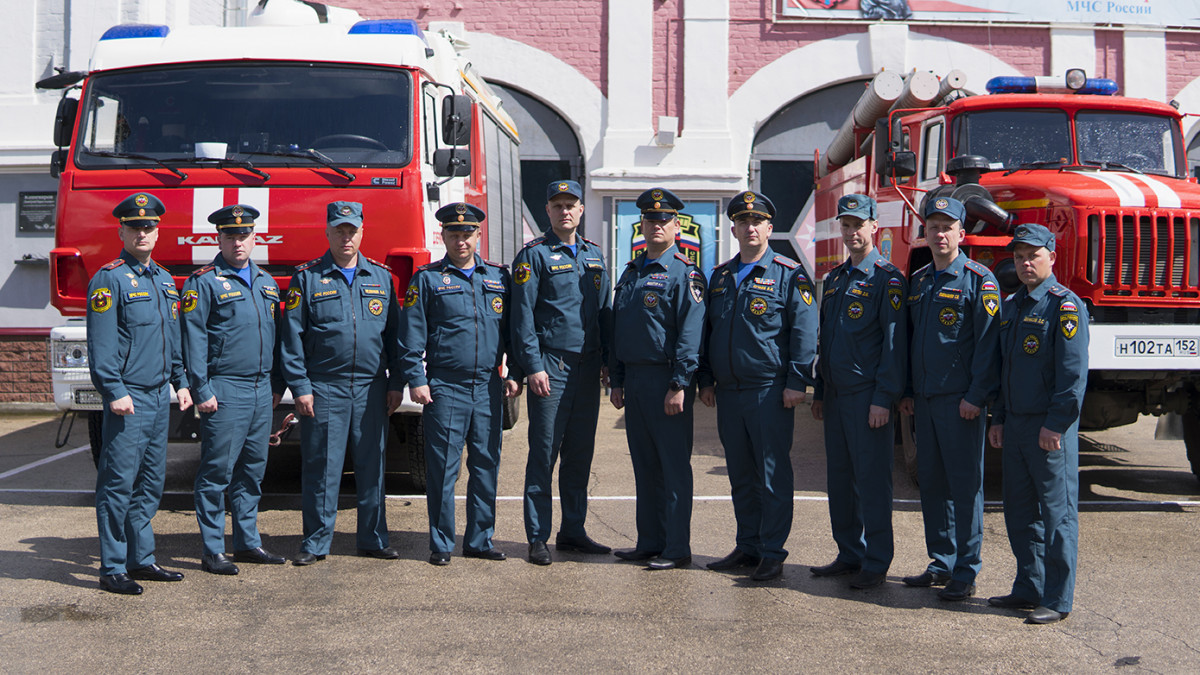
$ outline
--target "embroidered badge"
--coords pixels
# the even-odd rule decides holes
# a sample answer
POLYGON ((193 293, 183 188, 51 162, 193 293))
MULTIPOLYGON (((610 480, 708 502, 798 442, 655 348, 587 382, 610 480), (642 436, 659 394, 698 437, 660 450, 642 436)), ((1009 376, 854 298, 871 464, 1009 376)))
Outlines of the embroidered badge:
POLYGON ((599 290, 601 287, 601 274, 597 273, 593 275, 593 284, 596 290, 599 290))
POLYGON ((178 320, 178 312, 179 306, 177 302, 170 302, 169 305, 170 306, 171 318, 173 320, 178 320))
POLYGON ((195 290, 188 290, 184 292, 182 303, 183 311, 186 313, 193 311, 197 305, 198 299, 198 292, 195 290))
POLYGON ((702 273, 693 270, 690 274, 690 293, 693 300, 697 303, 702 302, 706 289, 706 283, 702 273))
POLYGON ((849 304, 847 308, 847 316, 852 319, 856 320, 860 318, 864 315, 864 306, 856 301, 849 304))
POLYGON ((644 306, 648 308, 652 308, 657 306, 659 302, 659 297, 657 293, 652 291, 645 294, 643 300, 644 306))
POLYGON ((491 302, 491 306, 494 312, 498 314, 503 313, 504 307, 504 302, 502 297, 497 296, 492 298, 491 302))
POLYGON ((98 288, 90 295, 90 307, 93 312, 100 313, 106 312, 112 305, 112 295, 110 289, 106 288, 98 288))
MULTIPOLYGON (((1078 327, 1078 314, 1074 313, 1064 313, 1060 313, 1060 328, 1063 335, 1066 339, 1071 339, 1076 335, 1078 327)), ((1063 302, 1064 306, 1069 303, 1063 302)))
POLYGON ((409 285, 405 294, 404 307, 408 308, 413 306, 417 303, 419 296, 418 288, 415 282, 409 285))
POLYGON ((292 287, 287 290, 285 308, 289 311, 297 309, 300 305, 301 301, 301 293, 299 289, 295 287, 292 287))
POLYGON ((958 314, 953 308, 946 307, 939 310, 939 321, 946 326, 952 326, 956 324, 958 320, 958 314))
POLYGON ((800 292, 802 300, 804 301, 806 305, 811 305, 813 301, 813 294, 811 288, 806 284, 800 284, 800 292))
POLYGON ((379 316, 383 313, 384 305, 383 301, 378 298, 373 298, 368 301, 367 309, 373 316, 379 316))
POLYGON ((749 308, 751 313, 757 316, 763 315, 767 310, 767 304, 764 299, 755 297, 750 303, 749 308))
POLYGON ((1025 352, 1030 355, 1034 355, 1038 352, 1040 345, 1040 341, 1036 335, 1030 334, 1025 337, 1023 341, 1023 348, 1025 352))
POLYGON ((986 292, 981 295, 981 300, 985 309, 990 316, 995 316, 1000 308, 1000 298, 998 293, 992 292, 986 292))
POLYGON ((514 273, 514 280, 518 285, 522 285, 530 279, 531 275, 531 266, 528 262, 523 262, 518 264, 514 273))

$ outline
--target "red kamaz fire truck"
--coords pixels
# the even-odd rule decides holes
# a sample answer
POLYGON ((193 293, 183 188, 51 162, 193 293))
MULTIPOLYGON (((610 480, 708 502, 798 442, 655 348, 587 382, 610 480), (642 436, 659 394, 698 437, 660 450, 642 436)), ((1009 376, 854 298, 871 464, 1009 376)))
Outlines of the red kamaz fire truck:
MULTIPOLYGON (((495 260, 510 260, 523 239, 517 131, 500 102, 459 51, 467 45, 449 32, 425 32, 412 20, 375 20, 311 25, 171 28, 164 25, 120 25, 107 30, 93 52, 89 71, 55 75, 39 86, 65 89, 54 126, 53 174, 59 177, 55 247, 51 254, 51 301, 66 317, 84 315, 89 277, 121 251, 110 209, 133 191, 150 191, 166 204, 154 259, 169 268, 178 283, 217 254, 216 230, 206 217, 220 207, 241 202, 258 208, 254 259, 285 288, 294 266, 320 256, 328 246, 323 231, 325 204, 336 199, 363 202, 365 221, 363 253, 392 267, 400 298, 415 268, 445 254, 434 212, 443 204, 465 199, 488 212, 480 253, 495 260)), ((89 381, 84 321, 75 318, 51 333, 54 396, 60 410, 88 411, 93 448, 98 445, 100 399, 89 381)), ((420 406, 408 400, 394 419, 388 459, 408 459, 414 481, 423 483, 420 406)), ((198 426, 191 410, 172 422, 173 438, 195 438, 198 426)))
POLYGON ((968 206, 964 252, 993 270, 1006 294, 1020 287, 1010 253, 1004 251, 1016 223, 1034 222, 1046 225, 1057 235, 1056 277, 1084 300, 1091 319, 1090 370, 1080 429, 1097 430, 1133 423, 1140 414, 1179 413, 1192 471, 1200 476, 1200 239, 1200 186, 1187 173, 1180 111, 1170 104, 1118 96, 1116 83, 1072 69, 1065 78, 997 77, 987 82, 988 95, 967 95, 959 71, 942 78, 916 71, 905 77, 885 71, 873 80, 824 156, 820 158, 814 205, 817 220, 816 269, 820 279, 844 258, 836 217, 836 199, 847 193, 865 193, 878 199, 880 228, 876 243, 882 254, 910 274, 931 261, 919 216, 924 200, 950 195, 968 206))

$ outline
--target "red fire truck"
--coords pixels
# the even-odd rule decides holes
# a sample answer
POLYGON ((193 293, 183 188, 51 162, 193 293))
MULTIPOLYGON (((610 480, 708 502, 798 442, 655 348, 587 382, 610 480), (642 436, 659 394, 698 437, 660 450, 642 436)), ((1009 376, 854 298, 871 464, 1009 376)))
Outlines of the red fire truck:
POLYGON ((1080 429, 1097 430, 1133 423, 1140 414, 1179 413, 1192 471, 1200 476, 1200 247, 1200 186, 1187 173, 1180 111, 1170 104, 1118 96, 1116 83, 1073 70, 1065 78, 997 77, 987 82, 988 95, 969 95, 961 88, 965 78, 957 71, 940 80, 928 73, 912 73, 906 78, 885 71, 874 79, 820 162, 815 197, 817 275, 822 277, 844 258, 836 219, 836 199, 847 193, 865 193, 878 199, 880 228, 876 243, 882 254, 910 274, 931 260, 918 215, 925 200, 951 195, 968 206, 964 252, 993 270, 1006 294, 1020 287, 1011 257, 1004 248, 1016 223, 1034 222, 1046 225, 1057 235, 1056 277, 1084 300, 1091 319, 1090 370, 1080 429))
MULTIPOLYGON (((445 254, 434 212, 443 204, 465 199, 489 213, 480 253, 497 260, 510 260, 523 239, 517 130, 498 99, 460 52, 467 45, 449 32, 425 32, 412 20, 373 20, 343 24, 173 28, 163 25, 120 25, 107 30, 93 52, 89 72, 62 73, 40 83, 41 87, 65 89, 55 122, 52 173, 59 178, 56 233, 50 271, 52 303, 68 318, 84 315, 89 277, 121 251, 109 211, 131 191, 152 191, 166 206, 154 259, 170 269, 178 284, 217 254, 216 232, 206 216, 224 205, 244 202, 259 209, 254 259, 285 288, 294 266, 322 255, 327 246, 322 228, 326 202, 345 199, 363 203, 366 222, 363 253, 392 267, 400 298, 415 268, 445 254)), ((92 448, 98 446, 101 401, 89 381, 85 327, 79 318, 51 331, 55 403, 65 411, 89 411, 92 448)), ((408 400, 393 420, 388 470, 408 467, 415 482, 423 482, 420 406, 408 400)), ((196 438, 198 426, 190 410, 172 422, 173 438, 196 438)))

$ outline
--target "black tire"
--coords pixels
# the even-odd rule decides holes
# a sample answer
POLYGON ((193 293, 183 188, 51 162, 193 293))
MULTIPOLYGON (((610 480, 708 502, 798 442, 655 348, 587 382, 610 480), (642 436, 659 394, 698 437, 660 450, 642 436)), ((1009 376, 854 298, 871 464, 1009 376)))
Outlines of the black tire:
POLYGON ((94 465, 98 467, 99 459, 102 446, 103 432, 103 413, 100 411, 92 411, 87 413, 88 419, 88 436, 94 465))
POLYGON ((1193 413, 1182 415, 1183 431, 1183 435, 1187 454, 1193 474, 1200 479, 1200 415, 1193 413))
POLYGON ((502 418, 502 430, 509 430, 516 426, 520 418, 520 396, 510 398, 505 398, 503 403, 502 418))
POLYGON ((387 473, 408 473, 413 489, 424 492, 426 488, 426 465, 424 453, 423 415, 394 414, 390 419, 394 433, 390 436, 387 451, 387 473))

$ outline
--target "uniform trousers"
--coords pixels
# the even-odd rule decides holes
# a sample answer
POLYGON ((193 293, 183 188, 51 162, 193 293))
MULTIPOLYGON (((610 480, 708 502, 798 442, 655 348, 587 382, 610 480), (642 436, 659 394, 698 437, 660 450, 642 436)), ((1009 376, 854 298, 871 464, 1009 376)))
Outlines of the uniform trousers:
POLYGON ((120 574, 155 563, 155 542, 151 522, 159 507, 165 482, 167 438, 169 420, 170 388, 165 384, 159 387, 145 388, 126 385, 135 409, 134 414, 125 416, 113 414, 106 403, 103 412, 102 446, 99 459, 95 497, 97 521, 101 555, 100 575, 120 574))
POLYGON ((1062 434, 1060 450, 1047 452, 1039 447, 1038 437, 1045 420, 1045 414, 1023 415, 1009 412, 1004 425, 1003 472, 1004 515, 1010 543, 1017 565, 1017 572, 1011 594, 1059 612, 1068 612, 1072 609, 1078 544, 1078 421, 1062 434))
POLYGON ((548 352, 542 355, 550 385, 550 395, 541 398, 529 390, 527 402, 529 454, 525 473, 524 512, 527 541, 548 541, 552 527, 552 471, 559 458, 559 488, 561 512, 560 535, 577 538, 586 536, 587 490, 594 451, 600 396, 600 360, 598 352, 582 355, 566 353, 548 352))

